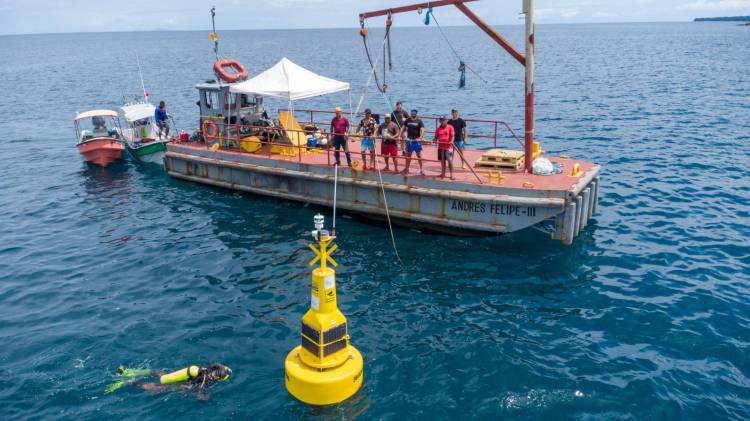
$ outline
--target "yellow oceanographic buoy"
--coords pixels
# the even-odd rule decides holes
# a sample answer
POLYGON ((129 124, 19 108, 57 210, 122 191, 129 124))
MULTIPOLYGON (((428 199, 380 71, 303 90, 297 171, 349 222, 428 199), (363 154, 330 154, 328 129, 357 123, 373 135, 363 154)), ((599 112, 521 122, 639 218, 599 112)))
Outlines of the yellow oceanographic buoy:
POLYGON ((363 359, 359 351, 350 344, 346 319, 337 306, 335 271, 327 265, 338 266, 330 256, 338 247, 332 244, 336 237, 323 229, 324 217, 319 214, 314 217, 315 229, 312 234, 318 245, 308 245, 317 256, 311 260, 310 265, 319 264, 312 273, 310 308, 301 319, 301 344, 293 349, 287 356, 285 362, 286 388, 294 397, 306 403, 316 405, 327 405, 342 402, 356 393, 361 386, 363 379, 363 359))

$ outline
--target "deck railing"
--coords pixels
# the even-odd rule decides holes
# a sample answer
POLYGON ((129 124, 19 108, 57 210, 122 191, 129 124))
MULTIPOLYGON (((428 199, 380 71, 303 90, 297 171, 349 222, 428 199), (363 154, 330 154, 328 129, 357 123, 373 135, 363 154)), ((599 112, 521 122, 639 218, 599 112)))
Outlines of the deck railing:
MULTIPOLYGON (((498 148, 498 140, 503 138, 501 129, 504 129, 507 134, 506 138, 512 138, 523 148, 523 142, 511 127, 506 121, 469 118, 464 118, 468 130, 467 143, 474 144, 473 140, 488 139, 492 140, 493 148, 498 148)), ((295 109, 293 112, 301 124, 306 124, 315 125, 321 128, 328 128, 334 111, 313 109, 295 109)), ((433 116, 420 116, 418 117, 425 122, 433 121, 435 130, 439 124, 439 117, 433 116)), ((360 121, 349 121, 353 132, 360 121)), ((434 129, 429 130, 426 123, 425 134, 434 135, 434 129)), ((354 116, 359 118, 364 117, 364 112, 354 113, 354 116)), ((383 123, 384 114, 376 114, 380 116, 379 122, 383 123)), ((280 109, 279 112, 288 112, 288 109, 280 109)), ((344 112, 345 116, 349 117, 348 113, 344 112)))
MULTIPOLYGON (((276 127, 234 124, 223 123, 223 118, 207 116, 201 118, 213 121, 218 129, 216 135, 204 140, 207 145, 219 144, 218 148, 238 152, 244 152, 243 142, 250 143, 254 153, 271 157, 275 155, 287 160, 294 160, 304 164, 304 156, 319 153, 326 153, 326 164, 331 165, 335 162, 335 150, 332 143, 334 139, 327 133, 323 133, 327 140, 326 145, 312 147, 307 145, 307 137, 309 133, 304 130, 295 130, 276 127), (305 139, 304 144, 300 142, 296 144, 289 142, 293 134, 297 134, 301 139, 305 139)), ((452 160, 455 172, 469 170, 481 185, 484 181, 474 170, 471 164, 465 160, 462 152, 456 149, 452 160), (465 168, 458 168, 455 163, 464 163, 465 168)), ((383 156, 376 145, 374 153, 376 166, 383 169, 386 157, 393 163, 398 162, 399 171, 403 170, 408 157, 399 152, 399 156, 383 156)), ((362 158, 361 167, 366 163, 371 163, 371 152, 349 152, 352 156, 352 162, 362 158)), ((344 165, 349 142, 361 140, 364 136, 356 134, 348 135, 347 150, 340 149, 340 162, 344 165)), ((411 162, 409 175, 419 175, 419 162, 411 162)), ((426 157, 423 152, 422 163, 435 163, 440 164, 441 160, 426 157)), ((435 170, 425 167, 425 176, 437 176, 440 170, 435 170)), ((382 138, 373 135, 374 144, 382 138)), ((425 144, 435 144, 426 139, 425 144)), ((411 161, 418 161, 414 154, 411 161)), ((450 173, 446 167, 446 177, 450 173)), ((391 167, 396 168, 395 164, 391 167)))

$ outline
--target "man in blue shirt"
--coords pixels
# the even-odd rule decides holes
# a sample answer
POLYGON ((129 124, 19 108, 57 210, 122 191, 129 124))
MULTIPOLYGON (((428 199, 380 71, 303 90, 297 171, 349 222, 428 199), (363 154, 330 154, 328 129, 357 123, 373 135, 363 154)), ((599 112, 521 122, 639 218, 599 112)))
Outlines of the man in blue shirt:
POLYGON ((168 115, 166 109, 165 102, 160 100, 159 106, 155 109, 155 113, 154 117, 155 123, 158 129, 159 137, 161 140, 162 136, 162 132, 164 132, 164 137, 169 137, 169 130, 168 115))

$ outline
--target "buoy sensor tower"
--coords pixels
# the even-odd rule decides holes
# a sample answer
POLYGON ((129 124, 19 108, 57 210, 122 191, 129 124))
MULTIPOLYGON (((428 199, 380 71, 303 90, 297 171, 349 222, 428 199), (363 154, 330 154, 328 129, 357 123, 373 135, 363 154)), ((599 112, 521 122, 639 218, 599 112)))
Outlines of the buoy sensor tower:
POLYGON ((324 216, 319 214, 314 217, 315 230, 311 233, 318 245, 309 244, 310 249, 316 254, 310 262, 310 266, 320 264, 312 272, 310 308, 301 319, 301 344, 293 349, 287 356, 285 361, 286 387, 290 394, 301 401, 313 405, 327 405, 342 402, 357 392, 361 386, 363 378, 363 359, 359 351, 349 343, 347 320, 337 306, 335 272, 329 265, 336 267, 337 263, 329 256, 338 248, 333 242, 336 237, 324 229, 324 216))

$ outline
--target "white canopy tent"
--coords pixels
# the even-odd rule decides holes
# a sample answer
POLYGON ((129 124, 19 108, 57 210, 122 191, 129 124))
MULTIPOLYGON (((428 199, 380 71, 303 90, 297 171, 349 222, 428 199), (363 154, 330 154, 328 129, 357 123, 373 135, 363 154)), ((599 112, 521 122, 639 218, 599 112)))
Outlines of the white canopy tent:
POLYGON ((269 69, 248 80, 231 86, 230 92, 235 93, 257 95, 282 98, 292 101, 351 89, 350 84, 333 79, 321 76, 296 64, 285 57, 269 69))

